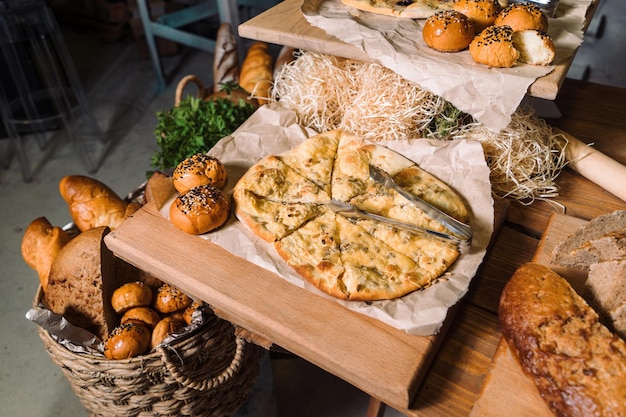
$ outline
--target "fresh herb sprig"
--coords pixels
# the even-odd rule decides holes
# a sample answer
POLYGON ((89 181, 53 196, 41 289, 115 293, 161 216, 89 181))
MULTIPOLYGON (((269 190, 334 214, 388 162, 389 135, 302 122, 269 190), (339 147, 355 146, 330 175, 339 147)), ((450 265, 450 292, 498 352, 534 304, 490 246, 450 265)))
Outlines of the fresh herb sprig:
POLYGON ((252 104, 244 100, 238 100, 232 101, 226 98, 217 98, 206 100, 191 96, 189 96, 180 101, 179 105, 168 110, 156 113, 158 122, 155 132, 157 142, 159 149, 152 157, 151 162, 153 167, 159 170, 166 170, 175 168, 179 162, 196 153, 205 153, 209 150, 221 139, 233 133, 255 110, 252 104))

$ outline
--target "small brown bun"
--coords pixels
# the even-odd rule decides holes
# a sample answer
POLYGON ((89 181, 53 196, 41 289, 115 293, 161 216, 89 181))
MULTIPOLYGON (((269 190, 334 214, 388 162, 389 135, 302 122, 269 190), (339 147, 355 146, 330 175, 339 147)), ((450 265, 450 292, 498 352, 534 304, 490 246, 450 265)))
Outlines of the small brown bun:
POLYGON ((453 4, 453 10, 460 12, 467 16, 473 24, 475 33, 478 33, 487 27, 492 25, 501 9, 501 7, 497 0, 455 0, 453 4))
POLYGON ((142 282, 138 281, 125 284, 119 287, 114 291, 111 299, 111 303, 116 313, 121 314, 134 307, 150 306, 152 304, 153 296, 152 289, 142 282))
POLYGON ((152 330, 161 319, 160 315, 153 309, 149 307, 135 307, 126 311, 123 315, 121 319, 121 325, 130 322, 135 322, 140 323, 145 325, 152 330))
POLYGON ((177 227, 187 233, 194 234, 203 234, 215 229, 225 223, 229 216, 230 210, 230 206, 229 202, 221 191, 211 185, 205 184, 193 188, 179 195, 170 206, 170 221, 177 227))
POLYGON ((549 65, 553 62, 555 55, 555 48, 552 39, 546 33, 531 29, 520 31, 513 33, 513 44, 520 54, 518 61, 532 65, 549 65))
POLYGON ((175 317, 168 316, 159 321, 153 330, 151 336, 150 344, 150 348, 153 349, 160 344, 168 336, 176 333, 182 330, 186 325, 184 321, 175 317))
POLYGON ((226 179, 226 169, 220 160, 212 156, 200 153, 198 153, 180 162, 172 174, 172 181, 174 186, 179 193, 183 193, 192 188, 199 185, 210 184, 217 188, 221 188, 225 185, 226 179))
POLYGON ((181 310, 189 306, 193 300, 183 292, 173 286, 164 283, 157 291, 154 302, 154 308, 161 313, 166 314, 181 310))
POLYGON ((145 325, 134 323, 127 323, 119 326, 114 329, 106 340, 104 346, 104 355, 109 359, 117 360, 131 358, 145 353, 150 344, 151 336, 151 331, 145 325))
POLYGON ((443 52, 457 52, 467 48, 474 36, 474 29, 472 24, 468 17, 461 13, 453 10, 447 10, 438 12, 430 16, 426 21, 423 28, 423 39, 428 46, 436 50, 443 52))
POLYGON ((196 301, 194 301, 184 310, 182 316, 187 325, 190 325, 192 322, 194 314, 198 310, 201 305, 201 303, 196 301))
POLYGON ((494 21, 494 25, 499 26, 507 26, 511 27, 513 31, 519 31, 528 29, 532 29, 547 32, 548 28, 548 20, 545 14, 535 4, 517 3, 513 3, 502 9, 494 21))
POLYGON ((469 51, 474 61, 492 67, 497 67, 508 68, 514 66, 519 56, 519 51, 514 47, 512 38, 513 32, 511 28, 507 26, 490 26, 477 35, 471 43, 469 47, 469 51))

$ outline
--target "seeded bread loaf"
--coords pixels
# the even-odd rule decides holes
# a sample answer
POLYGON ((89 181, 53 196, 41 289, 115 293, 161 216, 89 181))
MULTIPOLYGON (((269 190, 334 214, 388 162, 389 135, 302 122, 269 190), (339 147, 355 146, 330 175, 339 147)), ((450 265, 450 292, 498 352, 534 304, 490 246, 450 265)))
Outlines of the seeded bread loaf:
POLYGON ((528 263, 518 269, 504 288, 499 305, 499 315, 503 335, 513 353, 526 373, 531 377, 539 392, 553 412, 560 416, 626 416, 626 343, 600 323, 598 315, 572 288, 567 281, 547 267, 537 264, 528 263))
POLYGON ((103 240, 104 236, 111 230, 105 226, 88 230, 79 234, 63 247, 53 262, 49 276, 48 285, 44 293, 43 302, 46 307, 55 313, 63 316, 71 323, 90 331, 97 336, 104 340, 108 335, 118 324, 119 320, 110 303, 112 293, 117 286, 113 254, 105 247, 103 240))
POLYGON ((566 239, 555 247, 552 253, 551 263, 555 265, 588 270, 591 264, 618 258, 626 255, 626 210, 619 210, 594 218, 585 226, 577 230, 566 239))

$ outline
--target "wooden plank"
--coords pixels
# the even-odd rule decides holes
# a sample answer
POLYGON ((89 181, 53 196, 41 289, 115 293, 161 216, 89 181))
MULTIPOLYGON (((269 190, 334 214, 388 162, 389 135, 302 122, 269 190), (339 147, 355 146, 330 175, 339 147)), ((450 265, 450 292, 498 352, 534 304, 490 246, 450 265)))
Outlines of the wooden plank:
POLYGON ((217 308, 224 318, 269 340, 310 362, 334 374, 374 397, 394 407, 406 408, 415 394, 442 339, 443 331, 436 336, 426 337, 410 335, 369 317, 346 309, 333 301, 293 285, 278 276, 228 252, 218 246, 198 237, 182 232, 161 216, 153 205, 148 204, 106 237, 106 245, 119 257, 217 308))
MULTIPOLYGON (((470 417, 491 417, 507 415, 513 415, 523 417, 551 417, 553 414, 541 397, 530 378, 525 374, 517 361, 513 356, 506 342, 501 339, 486 378, 479 397, 470 413, 470 417)), ((569 236, 572 232, 586 224, 586 220, 562 214, 556 213, 550 218, 548 226, 539 244, 535 256, 531 261, 548 265, 553 248, 560 242, 569 236)), ((584 272, 551 266, 555 271, 568 280, 577 291, 581 291, 584 281, 584 272)))

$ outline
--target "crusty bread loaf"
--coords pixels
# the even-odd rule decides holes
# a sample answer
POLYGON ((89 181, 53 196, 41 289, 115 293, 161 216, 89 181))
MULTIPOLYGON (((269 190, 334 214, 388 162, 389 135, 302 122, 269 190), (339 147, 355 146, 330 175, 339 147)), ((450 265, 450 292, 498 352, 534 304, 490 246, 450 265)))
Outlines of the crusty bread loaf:
POLYGON ((99 227, 82 232, 65 245, 54 261, 51 268, 48 285, 43 298, 44 305, 53 312, 63 316, 71 323, 88 330, 104 340, 110 331, 117 326, 119 320, 110 303, 112 293, 117 286, 113 254, 104 246, 103 237, 111 230, 106 227, 99 227))
POLYGON ((270 96, 270 91, 273 80, 273 58, 269 52, 269 45, 264 42, 254 42, 249 48, 241 67, 239 82, 241 87, 257 99, 260 105, 268 103, 270 96))
POLYGON ((598 315, 572 288, 567 281, 547 267, 530 263, 520 266, 503 290, 499 307, 500 320, 503 336, 525 372, 531 377, 548 406, 559 416, 626 416, 626 343, 614 335, 600 323, 598 315))
POLYGON ((227 83, 239 84, 239 60, 237 39, 230 23, 226 22, 219 25, 216 37, 216 42, 213 65, 213 91, 216 92, 220 91, 220 84, 227 83))
POLYGON ((89 177, 78 175, 70 175, 61 179, 59 183, 60 194, 68 205, 70 214, 75 224, 81 232, 93 228, 104 226, 114 229, 126 218, 128 203, 122 199, 106 185, 95 179, 89 177))
POLYGON ((53 261, 64 246, 70 241, 70 237, 62 228, 52 225, 46 217, 39 217, 31 222, 27 227, 23 236, 21 244, 21 251, 24 261, 37 272, 42 289, 45 291, 48 283, 48 278, 53 261))
POLYGON ((428 46, 442 52, 457 52, 466 49, 474 37, 474 26, 468 17, 460 12, 452 10, 446 10, 435 13, 425 20, 422 33, 424 41, 428 46))
POLYGON ((589 302, 598 312, 614 329, 622 338, 626 339, 626 317, 623 316, 626 311, 626 257, 591 264, 585 285, 588 292, 589 302))
POLYGON ((591 264, 624 256, 626 242, 623 237, 626 232, 626 210, 619 210, 594 218, 587 224, 577 230, 556 246, 553 251, 550 262, 555 265, 588 270, 591 264))
POLYGON ((474 61, 491 67, 508 68, 514 66, 519 56, 519 51, 514 47, 512 38, 513 32, 511 28, 507 26, 489 26, 474 37, 469 46, 470 53, 474 61))

